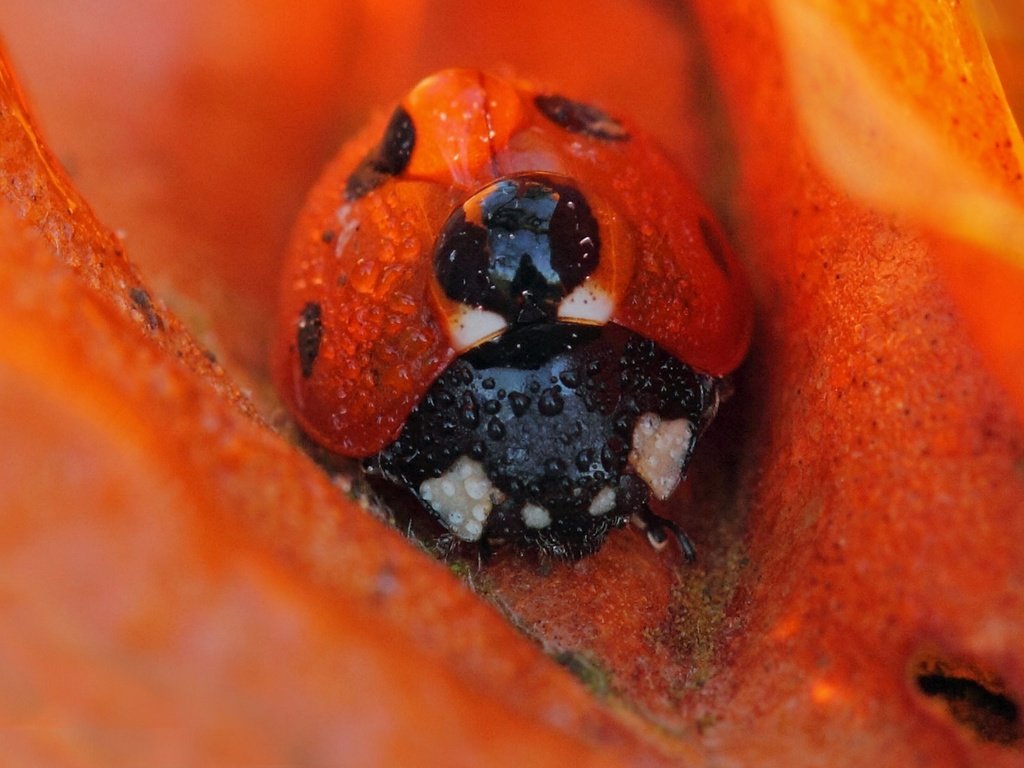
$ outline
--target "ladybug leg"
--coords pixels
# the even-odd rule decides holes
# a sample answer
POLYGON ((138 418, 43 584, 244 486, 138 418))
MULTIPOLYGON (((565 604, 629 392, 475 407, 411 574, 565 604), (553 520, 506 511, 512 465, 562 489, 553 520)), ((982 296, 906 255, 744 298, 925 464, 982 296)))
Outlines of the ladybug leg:
POLYGON ((694 562, 696 558, 696 550, 692 541, 682 529, 675 523, 654 513, 648 506, 644 505, 642 509, 633 515, 630 522, 637 528, 644 531, 650 544, 654 549, 659 551, 664 548, 668 541, 669 533, 673 536, 687 562, 694 562))
MULTIPOLYGON (((435 550, 440 558, 446 562, 452 559, 458 548, 458 540, 452 535, 448 533, 442 533, 437 536, 434 545, 435 550)), ((414 535, 413 539, 416 540, 414 535)))
POLYGON ((486 538, 481 538, 478 544, 477 551, 477 565, 479 570, 491 562, 495 552, 494 546, 492 545, 491 541, 486 538))

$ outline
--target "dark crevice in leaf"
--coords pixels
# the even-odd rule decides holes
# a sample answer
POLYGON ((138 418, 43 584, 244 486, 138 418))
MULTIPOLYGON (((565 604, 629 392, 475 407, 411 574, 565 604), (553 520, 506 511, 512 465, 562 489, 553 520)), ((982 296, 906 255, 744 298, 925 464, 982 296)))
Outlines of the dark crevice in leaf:
POLYGON ((938 659, 932 658, 919 664, 916 671, 915 679, 918 690, 927 697, 941 701, 955 721, 971 730, 979 739, 991 743, 1020 748, 1024 745, 1024 731, 1022 727, 1020 707, 1016 700, 1012 698, 998 678, 983 673, 970 665, 952 663, 938 659))

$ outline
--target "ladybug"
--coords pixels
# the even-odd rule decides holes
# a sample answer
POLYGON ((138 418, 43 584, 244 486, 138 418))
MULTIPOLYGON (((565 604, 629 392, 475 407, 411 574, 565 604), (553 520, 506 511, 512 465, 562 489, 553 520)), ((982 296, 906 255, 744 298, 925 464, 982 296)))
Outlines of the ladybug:
POLYGON ((272 356, 273 379, 285 403, 305 435, 331 453, 361 459, 368 472, 407 490, 455 541, 487 547, 508 541, 572 560, 596 551, 611 530, 633 520, 659 546, 673 534, 689 560, 694 547, 676 525, 652 512, 650 503, 668 499, 681 481, 700 434, 716 414, 724 377, 743 360, 751 335, 752 309, 746 280, 710 210, 652 141, 598 107, 477 71, 454 69, 420 81, 384 121, 344 148, 312 193, 299 219, 288 255, 272 356))

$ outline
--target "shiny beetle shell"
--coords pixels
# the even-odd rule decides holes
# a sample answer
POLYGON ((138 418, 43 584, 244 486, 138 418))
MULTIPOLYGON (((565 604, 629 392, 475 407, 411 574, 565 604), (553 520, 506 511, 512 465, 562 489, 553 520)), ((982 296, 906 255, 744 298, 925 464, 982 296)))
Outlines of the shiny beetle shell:
MULTIPOLYGON (((625 353, 637 340, 572 328, 620 327, 653 345, 644 360, 678 360, 696 398, 687 417, 693 441, 718 406, 713 382, 739 365, 749 344, 753 314, 746 281, 714 217, 692 186, 647 137, 596 107, 475 71, 449 69, 420 82, 386 118, 344 148, 314 189, 298 221, 285 268, 272 364, 277 389, 305 434, 329 451, 349 457, 397 456, 396 442, 408 452, 420 450, 400 438, 412 413, 426 426, 420 407, 451 368, 471 354, 473 372, 502 368, 491 347, 516 355, 530 332, 538 322, 555 326, 542 371, 625 353)), ((623 457, 635 450, 645 413, 630 412, 623 457)), ((429 471, 405 482, 426 505, 433 490, 429 471)), ((518 502, 517 523, 539 530, 545 514, 518 502)), ((610 497, 597 485, 586 491, 587 507, 602 509, 610 497)), ((479 400, 483 384, 466 385, 459 396, 479 400)), ((454 464, 443 472, 478 472, 476 465, 454 464)), ((495 490, 493 508, 510 494, 495 490)), ((559 553, 559 542, 540 544, 559 553)))
POLYGON ((273 372, 279 391, 304 431, 329 450, 352 457, 373 454, 395 438, 409 413, 456 354, 432 294, 431 257, 437 232, 449 215, 479 188, 501 176, 540 171, 576 178, 587 192, 615 206, 599 210, 618 248, 607 252, 616 304, 612 320, 653 340, 694 368, 719 377, 736 368, 747 350, 753 321, 746 281, 713 216, 692 185, 650 141, 622 123, 602 116, 595 136, 587 132, 588 118, 560 105, 568 100, 536 93, 491 76, 472 71, 448 70, 424 80, 404 99, 383 135, 379 126, 345 148, 319 181, 297 224, 286 266, 273 357, 273 372))

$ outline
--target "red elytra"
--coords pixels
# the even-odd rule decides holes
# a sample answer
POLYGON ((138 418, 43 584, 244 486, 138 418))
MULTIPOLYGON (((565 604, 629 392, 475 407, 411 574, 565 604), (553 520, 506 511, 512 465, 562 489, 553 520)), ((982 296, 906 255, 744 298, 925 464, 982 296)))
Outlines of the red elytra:
POLYGON ((612 139, 562 126, 537 106, 538 93, 527 86, 470 70, 447 70, 421 81, 401 104, 416 134, 401 171, 381 173, 370 190, 348 200, 345 185, 380 143, 384 125, 379 124, 345 146, 312 191, 298 221, 284 267, 281 299, 272 353, 273 378, 282 397, 306 435, 330 451, 352 457, 370 456, 392 441, 432 383, 457 354, 448 337, 445 314, 452 310, 437 290, 431 263, 435 238, 448 216, 478 189, 501 176, 538 171, 567 175, 580 184, 601 226, 601 268, 592 278, 614 300, 613 321, 653 340, 693 368, 719 377, 732 371, 746 354, 752 327, 752 305, 746 280, 713 215, 692 186, 650 140, 625 123, 610 121, 618 133, 612 139), (303 340, 315 348, 302 351, 303 340))

